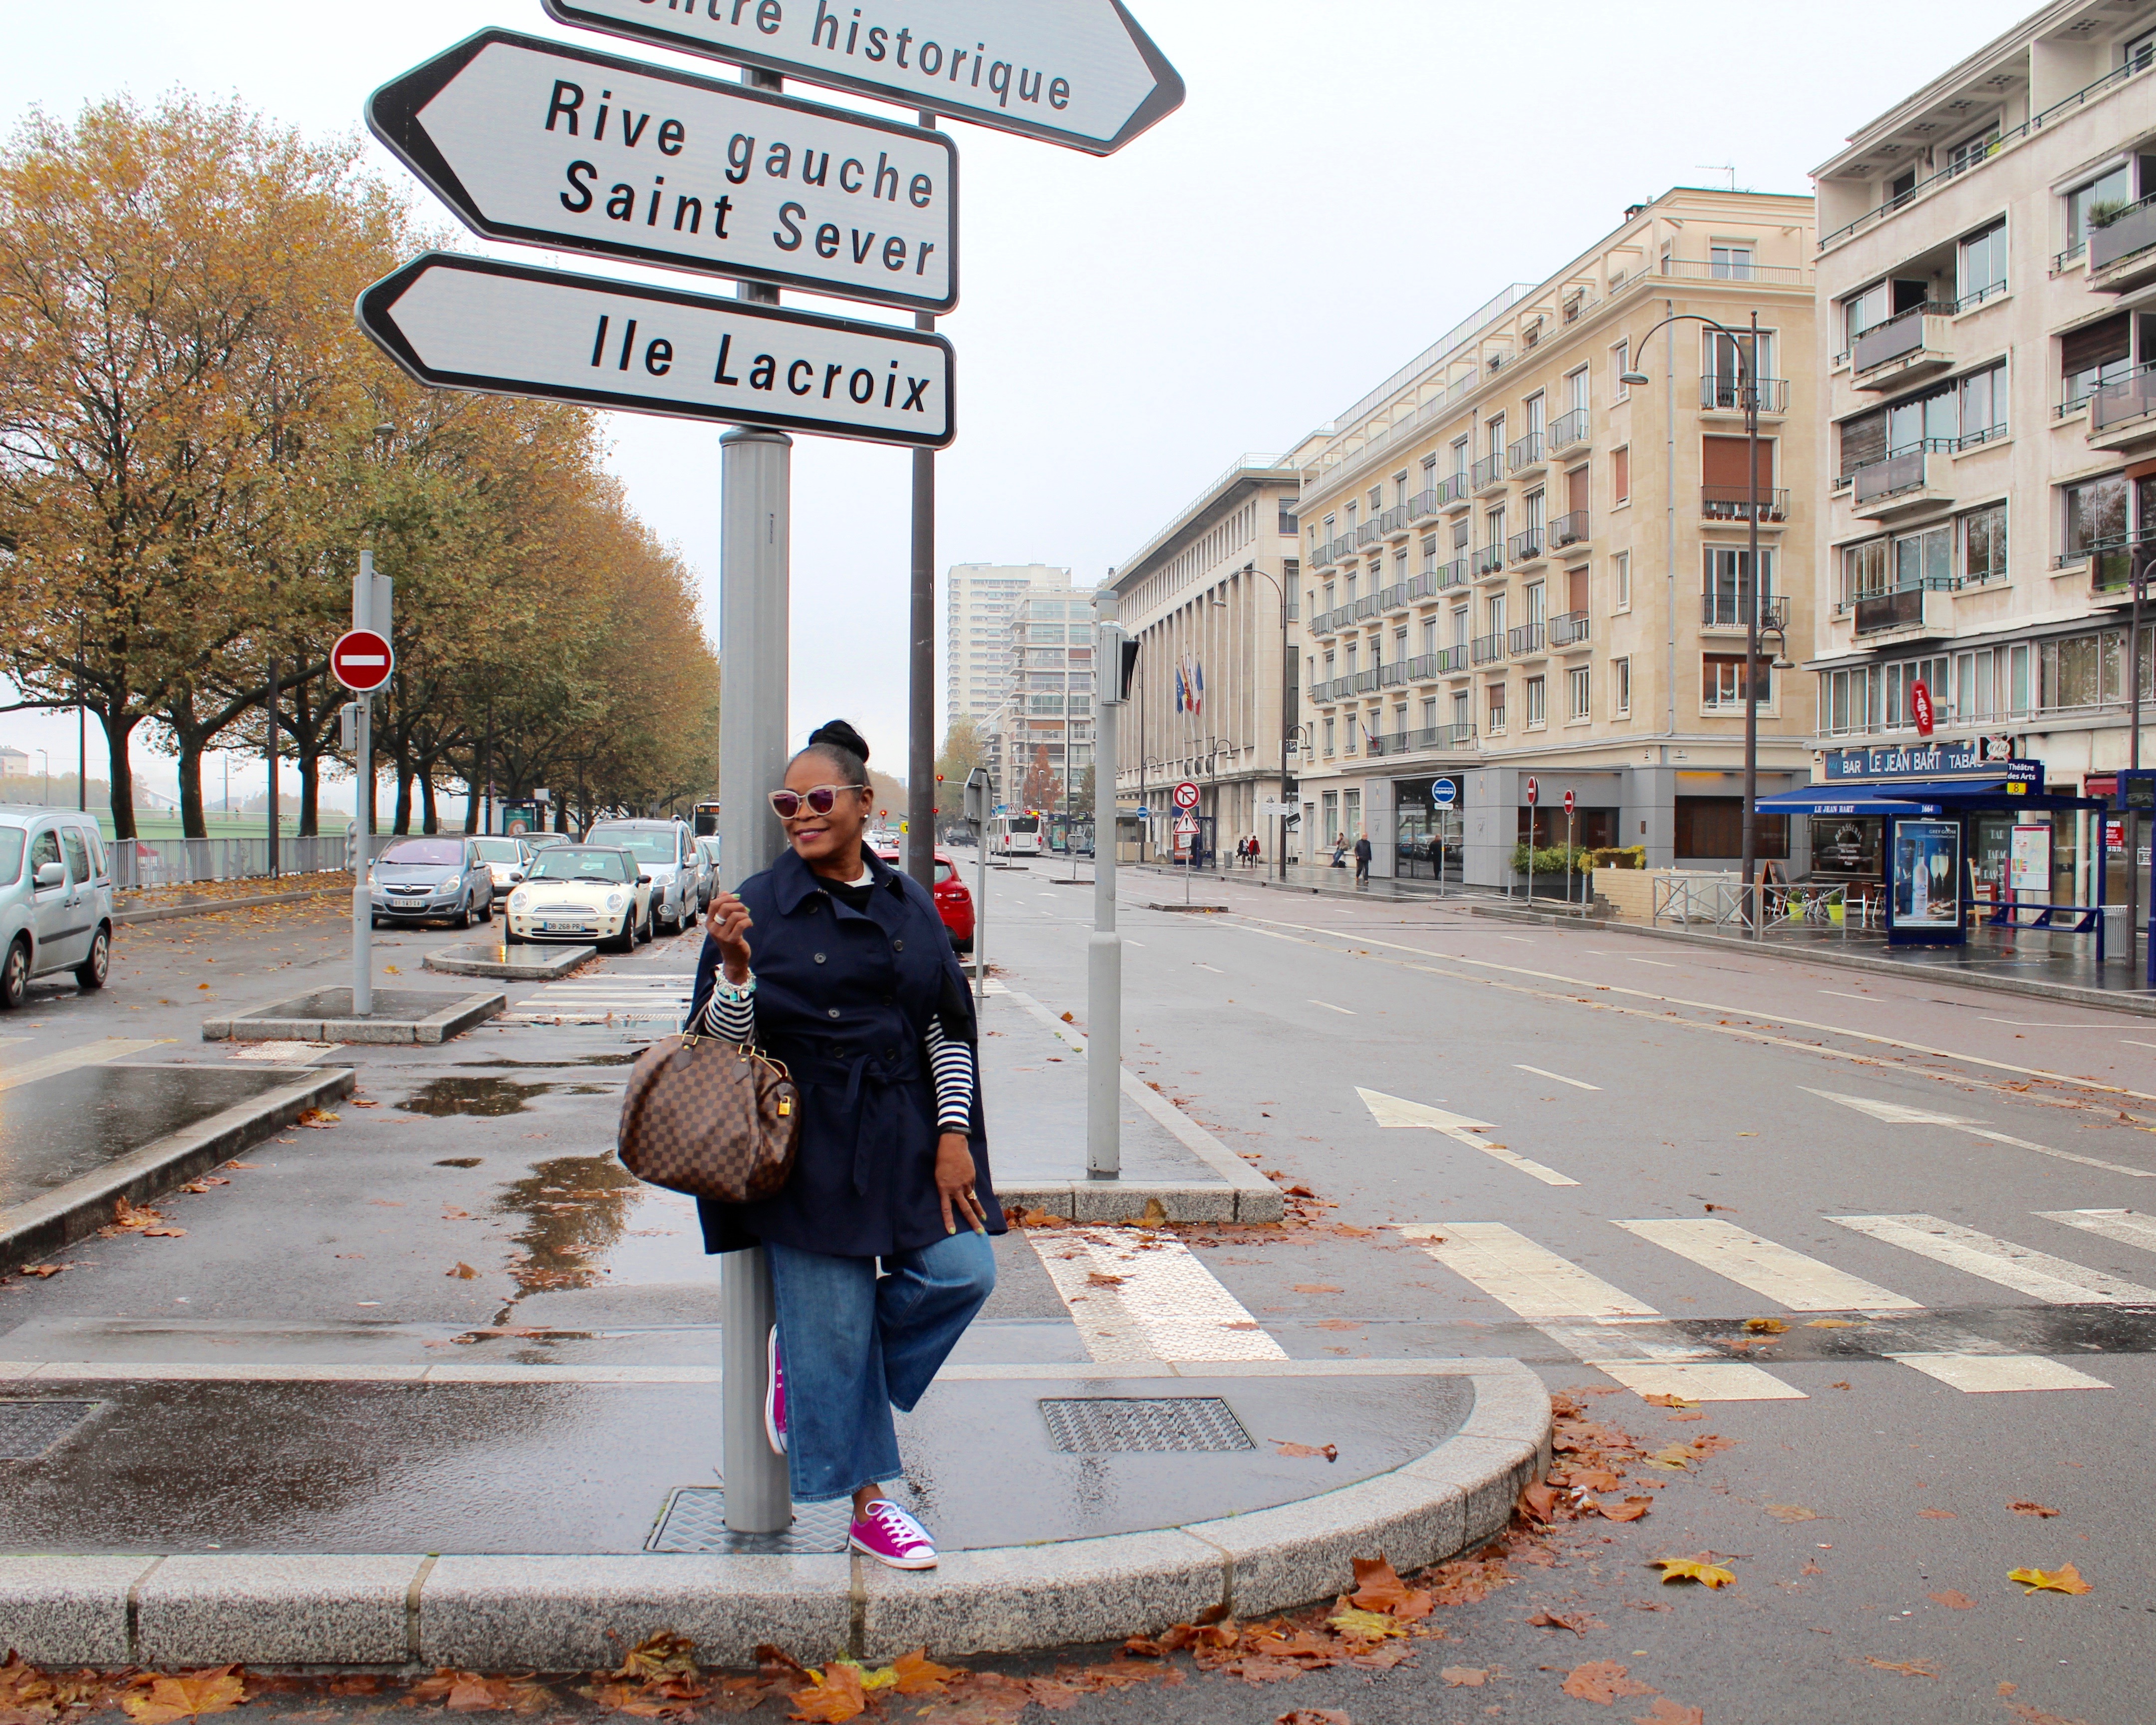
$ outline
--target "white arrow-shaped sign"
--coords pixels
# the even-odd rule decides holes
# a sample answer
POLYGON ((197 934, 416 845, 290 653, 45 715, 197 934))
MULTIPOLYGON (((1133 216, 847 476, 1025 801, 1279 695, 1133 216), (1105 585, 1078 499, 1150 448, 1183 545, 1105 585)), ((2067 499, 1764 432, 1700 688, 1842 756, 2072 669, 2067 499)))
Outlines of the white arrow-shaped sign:
POLYGON ((1100 155, 1111 154, 1182 104, 1183 80, 1117 0, 544 0, 547 12, 561 22, 747 65, 1100 155))
POLYGON ((357 308, 362 329, 417 379, 434 385, 922 447, 945 447, 952 439, 950 344, 933 335, 448 254, 429 253, 365 290, 357 308))
POLYGON ((1379 1127, 1430 1129, 1483 1153, 1553 1187, 1577 1185, 1579 1182, 1476 1134, 1498 1129, 1491 1124, 1425 1104, 1358 1086, 1356 1091, 1379 1127))
POLYGON ((869 116, 851 114, 500 30, 485 31, 376 91, 366 110, 372 132, 471 227, 484 235, 934 311, 956 304, 957 148, 947 136, 869 116))
POLYGON ((1887 1123, 1933 1125, 1952 1128, 1988 1141, 2040 1153, 2052 1158, 2135 1178, 2156 1178, 2156 1170, 2129 1167, 2053 1148, 2000 1132, 1978 1121, 1893 1103, 1803 1086, 1810 1093, 1838 1103, 1887 1123))

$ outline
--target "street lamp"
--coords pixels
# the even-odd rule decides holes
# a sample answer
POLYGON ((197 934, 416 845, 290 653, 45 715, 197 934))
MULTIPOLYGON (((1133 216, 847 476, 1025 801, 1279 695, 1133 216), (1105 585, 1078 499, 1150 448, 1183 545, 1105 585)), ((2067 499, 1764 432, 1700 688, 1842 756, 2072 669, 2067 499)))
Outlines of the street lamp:
POLYGON ((44 783, 41 796, 41 805, 49 804, 49 755, 47 750, 41 748, 36 751, 44 762, 43 772, 44 783))
POLYGON ((1292 734, 1293 717, 1291 711, 1291 670, 1289 636, 1290 605, 1281 582, 1267 572, 1257 569, 1253 560, 1246 562, 1240 572, 1262 578, 1273 587, 1278 601, 1281 637, 1281 721, 1282 726, 1280 750, 1280 796, 1283 808, 1276 846, 1276 866, 1279 878, 1284 880, 1286 803, 1287 791, 1286 762, 1289 739, 1292 734))
MULTIPOLYGON (((1748 890, 1746 914, 1756 936, 1761 932, 1760 922, 1754 915, 1748 890, 1754 884, 1757 868, 1758 674, 1761 639, 1760 596, 1758 450, 1758 312, 1751 312, 1748 336, 1742 336, 1716 320, 1697 313, 1671 314, 1650 326, 1629 351, 1641 353, 1646 341, 1657 331, 1677 321, 1698 321, 1728 339, 1736 357, 1739 397, 1744 412, 1748 451, 1747 502, 1748 545, 1744 594, 1747 633, 1745 685, 1744 774, 1742 833, 1743 883, 1748 890)), ((1619 382, 1627 387, 1646 387, 1653 380, 1645 372, 1635 370, 1620 373, 1619 382)))

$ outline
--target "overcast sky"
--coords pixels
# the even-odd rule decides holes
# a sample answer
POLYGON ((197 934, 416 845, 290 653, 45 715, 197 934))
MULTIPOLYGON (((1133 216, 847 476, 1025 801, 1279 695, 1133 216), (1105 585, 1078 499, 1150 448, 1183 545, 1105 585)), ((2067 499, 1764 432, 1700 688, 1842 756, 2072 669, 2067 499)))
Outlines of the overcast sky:
MULTIPOLYGON (((1536 281, 1616 225, 1624 207, 1684 182, 1795 193, 1849 132, 2027 14, 2027 0, 1982 0, 1898 13, 1845 0, 1723 4, 1554 0, 1528 8, 1397 0, 1129 0, 1188 87, 1185 106, 1108 161, 961 125, 963 303, 942 325, 958 354, 958 441, 939 461, 939 562, 1040 562, 1068 566, 1088 585, 1137 548, 1244 450, 1279 451, 1347 407, 1509 280, 1536 281)), ((121 90, 146 100, 174 86, 245 101, 316 136, 356 129, 369 90, 482 26, 501 25, 658 61, 673 57, 552 25, 535 0, 374 0, 334 6, 249 0, 100 0, 93 7, 15 3, 0 64, 0 116, 11 125, 33 105, 60 115, 121 90)), ((880 766, 904 763, 909 457, 894 449, 802 437, 794 459, 793 730, 844 713, 870 737, 880 766)), ((718 434, 709 426, 612 415, 613 458, 638 509, 698 570, 716 634, 718 434)), ((73 716, 0 715, 0 740, 74 761, 73 716)), ((171 763, 137 747, 150 785, 170 789, 171 763)), ((372 144, 382 174, 433 200, 372 144)), ((873 105, 796 85, 797 93, 841 105, 873 105)), ((802 302, 841 315, 877 316, 834 301, 802 302)), ((93 724, 90 771, 105 765, 93 724)))

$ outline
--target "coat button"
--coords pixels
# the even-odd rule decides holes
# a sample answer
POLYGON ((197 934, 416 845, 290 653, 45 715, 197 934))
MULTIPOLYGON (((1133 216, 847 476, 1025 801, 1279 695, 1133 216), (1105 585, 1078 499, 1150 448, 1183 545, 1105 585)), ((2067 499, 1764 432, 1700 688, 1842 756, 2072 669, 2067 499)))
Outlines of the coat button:
POLYGON ((834 1008, 828 1009, 828 1016, 831 1019, 835 1019, 840 1017, 840 1009, 834 1008))
POLYGON ((814 955, 815 963, 821 964, 827 963, 826 955, 822 952, 818 952, 814 955))
POLYGON ((884 1053, 884 1058, 887 1060, 895 1060, 897 1057, 897 1052, 896 1049, 886 1049, 884 1053))
POLYGON ((903 938, 897 938, 893 940, 892 946, 894 952, 903 952, 905 946, 903 938))

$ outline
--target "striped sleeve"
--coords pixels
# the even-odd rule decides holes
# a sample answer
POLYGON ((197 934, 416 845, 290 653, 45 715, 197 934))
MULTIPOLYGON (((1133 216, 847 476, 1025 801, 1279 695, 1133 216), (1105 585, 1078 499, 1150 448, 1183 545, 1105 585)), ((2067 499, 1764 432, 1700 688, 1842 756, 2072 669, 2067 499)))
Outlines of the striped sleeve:
POLYGON ((754 1042, 756 1024, 754 975, 738 988, 726 981, 722 974, 717 978, 702 1019, 701 1033, 730 1042, 746 1045, 754 1042))
POLYGON ((970 1130, 975 1080, 975 1065, 973 1049, 968 1043, 945 1038, 940 1022, 932 1020, 923 1040, 934 1079, 937 1101, 937 1123, 940 1131, 968 1133, 970 1130))

